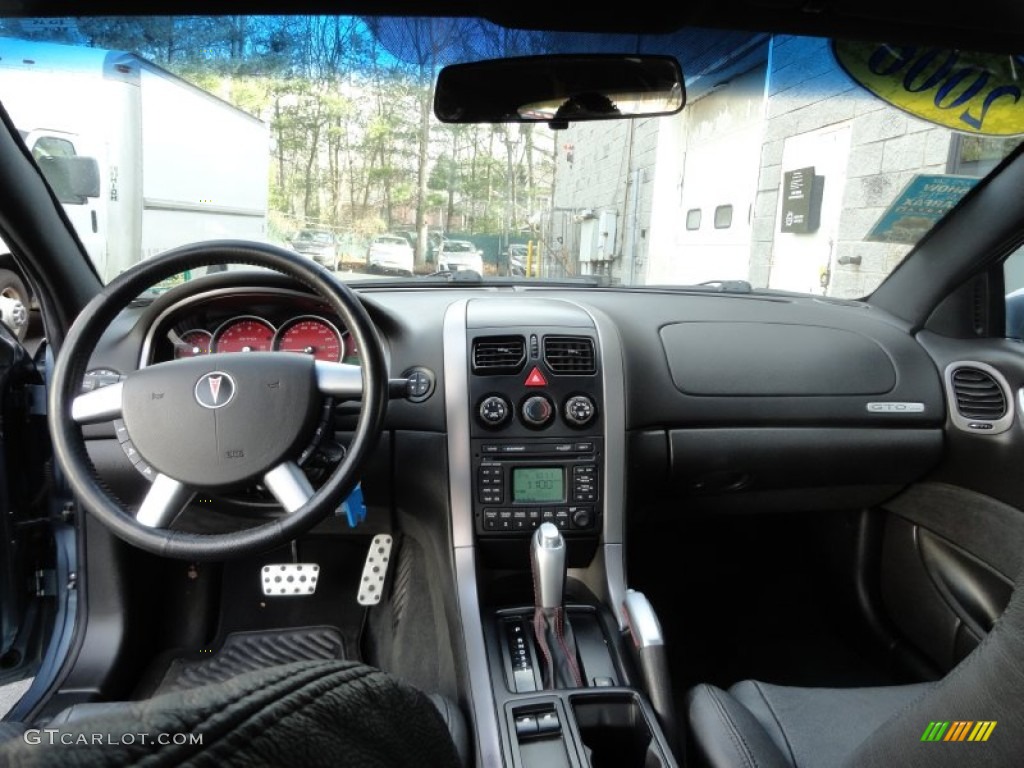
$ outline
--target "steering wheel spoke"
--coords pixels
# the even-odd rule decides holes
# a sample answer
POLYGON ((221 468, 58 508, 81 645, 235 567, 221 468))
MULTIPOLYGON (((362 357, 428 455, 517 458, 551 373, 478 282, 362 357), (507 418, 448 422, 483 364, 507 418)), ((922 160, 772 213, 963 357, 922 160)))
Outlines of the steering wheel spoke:
POLYGON ((317 386, 321 393, 334 397, 354 399, 362 396, 363 390, 362 372, 359 366, 343 363, 316 360, 315 365, 315 370, 317 386))
POLYGON ((263 480, 265 486, 281 505, 287 513, 292 513, 304 505, 314 495, 314 490, 304 472, 294 462, 288 461, 280 464, 265 474, 263 480))
POLYGON ((71 414, 74 421, 80 424, 85 424, 105 422, 119 418, 122 414, 123 382, 117 382, 77 396, 72 400, 71 414))
POLYGON ((138 523, 151 528, 167 528, 194 494, 193 490, 188 486, 166 475, 158 473, 155 478, 136 514, 136 519, 138 523))

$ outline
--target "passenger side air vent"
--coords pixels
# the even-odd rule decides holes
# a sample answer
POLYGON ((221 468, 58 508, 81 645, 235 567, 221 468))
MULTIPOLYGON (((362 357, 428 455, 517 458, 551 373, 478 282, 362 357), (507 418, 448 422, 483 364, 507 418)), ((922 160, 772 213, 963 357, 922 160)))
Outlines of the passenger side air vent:
POLYGON ((544 338, 543 347, 544 362, 551 371, 556 374, 583 375, 596 373, 596 359, 593 339, 586 337, 565 337, 549 336, 544 338))
POLYGON ((525 342, 524 337, 486 337, 475 340, 473 345, 472 362, 473 372, 482 375, 514 374, 519 372, 523 367, 526 357, 525 342))
POLYGON ((961 361, 947 366, 945 375, 950 414, 953 424, 963 430, 990 435, 1005 432, 1012 425, 1014 404, 1011 397, 1008 383, 999 371, 986 363, 961 361))
POLYGON ((952 378, 957 410, 963 418, 986 421, 996 421, 1006 414, 1007 400, 1000 386, 991 375, 977 368, 961 367, 953 371, 952 378))

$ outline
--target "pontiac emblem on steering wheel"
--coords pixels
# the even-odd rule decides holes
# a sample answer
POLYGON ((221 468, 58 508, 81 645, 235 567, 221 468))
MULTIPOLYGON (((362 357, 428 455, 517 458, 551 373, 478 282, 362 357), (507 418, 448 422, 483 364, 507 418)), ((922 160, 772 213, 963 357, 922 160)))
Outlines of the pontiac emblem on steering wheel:
POLYGON ((198 403, 205 408, 214 409, 220 408, 226 405, 233 399, 236 389, 235 384, 231 376, 223 372, 215 371, 203 375, 198 381, 195 387, 195 397, 198 403))

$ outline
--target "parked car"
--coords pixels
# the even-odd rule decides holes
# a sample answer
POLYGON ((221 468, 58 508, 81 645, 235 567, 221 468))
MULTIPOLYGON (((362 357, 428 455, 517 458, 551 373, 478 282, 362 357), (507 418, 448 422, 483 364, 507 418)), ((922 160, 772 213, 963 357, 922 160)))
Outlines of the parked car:
POLYGON ((505 255, 507 274, 511 276, 526 276, 526 265, 528 253, 528 246, 525 244, 510 244, 506 250, 505 255))
POLYGON ((385 234, 374 237, 367 251, 367 267, 371 272, 392 273, 409 276, 414 274, 414 251, 408 240, 402 236, 385 234))
POLYGON ((438 270, 451 272, 462 271, 473 271, 480 275, 484 274, 482 253, 472 242, 465 240, 444 240, 439 245, 436 254, 437 266, 438 270))
MULTIPOLYGON (((180 16, 149 18, 100 0, 4 2, 0 33, 57 37, 83 45, 136 47, 269 121, 274 144, 257 152, 275 222, 304 214, 359 234, 412 224, 422 239, 439 220, 496 238, 528 221, 542 233, 541 277, 516 280, 457 272, 425 277, 339 275, 288 248, 218 236, 195 221, 174 233, 191 242, 107 277, 8 115, 0 121, 0 229, 44 319, 22 343, 0 326, 0 704, 0 766, 428 766, 432 768, 765 768, 1017 768, 1024 755, 1024 312, 1024 106, 1021 3, 736 0, 634 3, 608 11, 570 3, 309 0, 305 3, 157 0, 180 16), (53 7, 75 18, 23 19, 53 7), (149 287, 172 275, 181 280, 158 295, 149 287)), ((191 163, 168 164, 170 189, 199 189, 220 180, 222 141, 194 134, 181 138, 191 163)), ((56 118, 107 107, 99 98, 49 98, 41 78, 36 105, 56 118)), ((117 173, 138 176, 148 164, 145 142, 117 173)), ((114 57, 102 74, 116 92, 127 76, 114 57)))
POLYGON ((339 251, 336 237, 332 232, 312 229, 302 229, 290 242, 291 247, 297 252, 311 258, 320 264, 331 269, 337 269, 339 261, 339 251))

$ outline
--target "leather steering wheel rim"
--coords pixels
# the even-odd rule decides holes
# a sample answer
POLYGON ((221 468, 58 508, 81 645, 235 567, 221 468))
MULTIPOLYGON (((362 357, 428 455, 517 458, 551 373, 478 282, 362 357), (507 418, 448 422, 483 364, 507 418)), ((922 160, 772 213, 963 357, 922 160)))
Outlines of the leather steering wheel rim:
POLYGON ((180 247, 137 264, 117 277, 83 309, 63 341, 51 378, 48 406, 48 419, 55 458, 80 504, 117 536, 130 544, 159 556, 192 560, 219 560, 265 550, 297 538, 334 510, 356 485, 358 472, 379 437, 388 400, 388 376, 383 347, 371 318, 352 290, 329 272, 300 255, 272 245, 243 241, 210 241, 180 247), (132 300, 160 281, 189 270, 223 263, 252 265, 281 272, 309 288, 330 305, 353 336, 360 351, 361 409, 347 454, 322 485, 302 505, 278 519, 245 530, 214 534, 200 534, 145 526, 130 515, 100 481, 88 455, 82 429, 71 413, 94 348, 112 321, 132 300))

